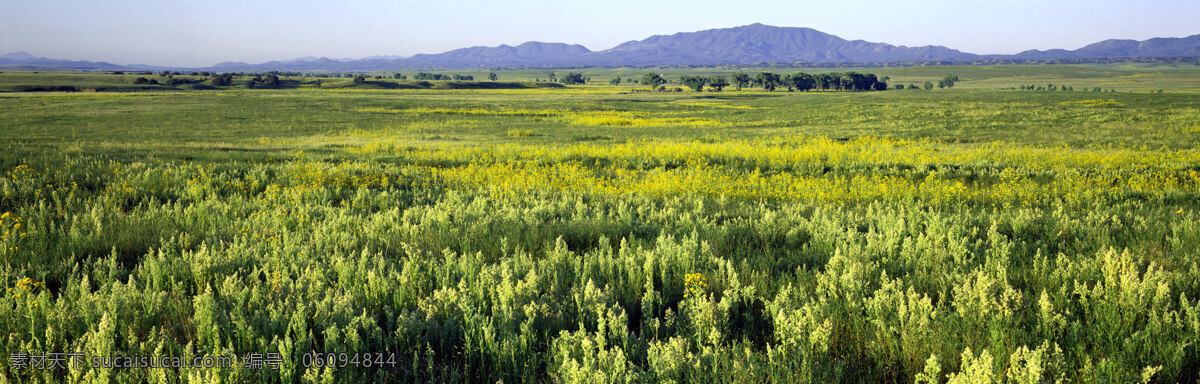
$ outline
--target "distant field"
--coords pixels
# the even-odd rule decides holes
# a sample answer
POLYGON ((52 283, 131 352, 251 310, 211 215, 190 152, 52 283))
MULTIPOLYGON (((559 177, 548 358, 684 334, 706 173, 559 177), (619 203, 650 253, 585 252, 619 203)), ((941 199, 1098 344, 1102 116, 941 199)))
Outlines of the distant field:
MULTIPOLYGON (((3 365, 3 375, 15 381, 143 382, 184 377, 203 382, 528 382, 1192 382, 1200 374, 1200 67, 1110 66, 925 67, 827 70, 878 74, 908 85, 958 75, 955 88, 872 92, 788 91, 650 92, 641 84, 607 85, 610 77, 639 78, 647 69, 581 69, 592 83, 566 87, 548 85, 548 70, 498 71, 499 83, 330 78, 285 77, 277 89, 247 89, 241 76, 229 87, 194 84, 175 87, 134 85, 137 75, 0 72, 0 104, 0 258, 0 282, 9 292, 0 299, 0 354, 82 351, 94 356, 244 356, 249 353, 279 353, 281 367, 258 370, 239 364, 224 368, 29 370, 3 365), (1076 91, 1023 91, 1010 88, 1051 84, 1076 91), (71 87, 73 92, 22 92, 35 88, 71 87), (316 365, 331 352, 338 369, 316 365)), ((729 75, 727 69, 670 70, 663 77, 729 75)), ((777 74, 826 71, 767 69, 777 74)), ((489 72, 462 71, 481 80, 489 72)))
MULTIPOLYGON (((1098 87, 1124 92, 1200 92, 1200 66, 1176 64, 1092 64, 1086 65, 941 66, 870 68, 745 68, 740 71, 753 74, 764 70, 781 74, 847 72, 872 73, 889 77, 895 82, 920 85, 926 81, 934 82, 948 75, 956 75, 964 80, 958 87, 974 89, 1005 89, 1028 85, 1043 85, 1051 84, 1072 86, 1077 91, 1098 87)), ((711 68, 588 68, 580 69, 424 71, 433 73, 469 75, 480 81, 486 79, 494 71, 505 88, 534 86, 526 83, 540 81, 546 86, 552 72, 559 78, 570 72, 579 72, 590 78, 589 85, 608 85, 610 79, 617 77, 627 80, 638 79, 646 72, 661 73, 668 81, 677 81, 680 75, 727 76, 735 70, 711 68)), ((165 80, 156 73, 151 75, 129 73, 122 75, 101 74, 95 73, 35 72, 22 70, 0 72, 0 91, 21 91, 37 87, 69 86, 81 88, 96 88, 126 91, 133 90, 168 89, 173 87, 137 85, 133 83, 137 77, 165 80)), ((369 83, 359 88, 426 88, 451 87, 456 83, 466 87, 486 87, 486 81, 469 82, 397 80, 390 77, 396 72, 367 73, 369 83), (377 80, 373 76, 384 77, 377 80)), ((282 88, 316 88, 317 78, 285 77, 282 88)), ((352 86, 350 78, 320 78, 324 88, 352 86)), ((200 76, 180 76, 180 78, 199 80, 208 77, 200 76)), ((419 71, 398 71, 410 78, 419 71)), ((237 85, 244 85, 245 78, 240 78, 237 85)), ((636 87, 635 83, 621 86, 636 87)))

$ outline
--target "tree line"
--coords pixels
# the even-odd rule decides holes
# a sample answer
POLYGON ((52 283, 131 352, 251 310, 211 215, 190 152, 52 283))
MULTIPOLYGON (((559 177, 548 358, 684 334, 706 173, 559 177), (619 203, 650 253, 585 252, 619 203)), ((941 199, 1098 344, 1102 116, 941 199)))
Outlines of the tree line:
MULTIPOLYGON (((888 88, 887 82, 889 78, 885 76, 881 77, 874 74, 865 74, 854 72, 811 74, 802 72, 782 75, 765 71, 752 75, 737 70, 729 76, 716 76, 712 77, 692 75, 680 76, 679 83, 697 92, 701 92, 707 88, 718 92, 731 85, 739 91, 748 86, 757 87, 769 92, 784 88, 790 91, 828 90, 843 91, 882 91, 888 88)), ((651 72, 643 75, 640 83, 650 86, 653 90, 664 91, 667 80, 658 73, 651 72)), ((614 85, 620 83, 620 79, 616 78, 609 82, 614 85)))

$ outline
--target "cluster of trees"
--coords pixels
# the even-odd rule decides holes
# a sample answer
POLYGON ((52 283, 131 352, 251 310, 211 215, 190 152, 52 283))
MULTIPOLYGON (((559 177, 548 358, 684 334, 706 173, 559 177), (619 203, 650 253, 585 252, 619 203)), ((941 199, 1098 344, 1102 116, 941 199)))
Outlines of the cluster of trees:
POLYGON ((591 79, 588 77, 584 77, 583 73, 575 72, 571 72, 559 79, 560 82, 564 84, 584 84, 591 79))
MULTIPOLYGON (((1044 86, 1036 85, 1021 85, 1018 89, 1025 91, 1075 91, 1073 86, 1063 85, 1048 84, 1044 86)), ((1111 89, 1106 90, 1100 87, 1094 87, 1089 89, 1083 87, 1082 92, 1115 92, 1115 90, 1111 89)))
POLYGON ((939 80, 938 85, 939 89, 949 88, 953 88, 958 79, 957 75, 950 75, 945 77, 941 80, 939 80))
POLYGON ((451 80, 450 76, 445 75, 441 74, 429 73, 421 72, 412 77, 416 80, 451 80))
POLYGON ((223 74, 217 74, 213 76, 211 81, 213 86, 227 86, 232 85, 234 74, 232 73, 225 73, 223 74))
MULTIPOLYGON (((1045 86, 1027 85, 1021 85, 1020 90, 1041 91, 1074 91, 1073 86, 1061 85, 1063 86, 1057 86, 1051 83, 1045 86)), ((1095 89, 1099 89, 1098 87, 1095 89)))
MULTIPOLYGON (((783 75, 764 71, 753 76, 739 71, 731 74, 728 79, 724 76, 709 77, 689 75, 681 76, 678 82, 698 92, 703 91, 706 86, 718 92, 729 86, 733 86, 739 91, 748 86, 759 87, 766 91, 773 91, 779 88, 785 88, 789 91, 807 91, 816 89, 823 90, 868 91, 875 90, 880 91, 888 89, 886 76, 881 78, 874 74, 862 74, 854 72, 818 74, 814 75, 801 72, 793 74, 783 75)), ((656 90, 662 90, 667 80, 657 73, 645 73, 640 81, 656 90)), ((620 79, 616 77, 611 84, 619 84, 620 79)))
MULTIPOLYGON (((207 79, 197 79, 178 77, 174 77, 177 75, 182 75, 177 72, 171 73, 165 71, 159 75, 168 79, 160 81, 157 79, 142 77, 135 78, 134 84, 139 85, 163 85, 174 86, 188 84, 194 84, 201 83, 207 79)), ((201 76, 201 74, 193 71, 190 76, 201 76)), ((203 76, 208 76, 209 72, 204 72, 203 76)))
MULTIPOLYGON (((307 77, 307 74, 301 72, 291 71, 269 71, 262 74, 265 75, 274 75, 282 77, 307 77)), ((204 75, 207 76, 207 74, 204 75)))
MULTIPOLYGON (((931 81, 925 81, 920 87, 916 84, 910 84, 906 86, 903 84, 896 84, 893 89, 919 89, 932 90, 935 86, 931 81)), ((953 88, 958 79, 956 75, 951 75, 939 80, 936 86, 940 89, 953 88)))
POLYGON ((165 84, 169 86, 174 86, 186 84, 201 83, 202 81, 198 79, 180 78, 176 78, 172 77, 167 80, 165 84))
POLYGON ((448 75, 431 73, 421 72, 414 76, 413 75, 413 79, 418 80, 445 80, 468 81, 473 81, 474 77, 471 75, 466 75, 456 74, 448 75))
POLYGON ((856 72, 836 73, 828 73, 811 75, 803 72, 782 76, 769 72, 762 72, 752 78, 746 79, 750 77, 739 72, 734 74, 735 82, 739 87, 748 84, 763 88, 768 91, 772 91, 778 87, 786 87, 789 91, 794 90, 804 91, 815 90, 860 91, 869 91, 874 90, 881 91, 887 89, 887 77, 881 78, 874 74, 861 74, 856 72))
MULTIPOLYGON (((1020 86, 1020 90, 1041 91, 1074 91, 1073 86, 1069 86, 1065 85, 1057 86, 1051 83, 1045 86, 1025 85, 1020 86)), ((1092 89, 1098 92, 1102 90, 1099 86, 1092 89)), ((1086 87, 1083 91, 1087 91, 1086 87)))
POLYGON ((641 82, 643 84, 649 85, 652 89, 659 90, 661 86, 667 82, 665 78, 664 78, 659 74, 650 72, 643 75, 641 82))
POLYGON ((718 92, 720 91, 729 84, 723 75, 712 78, 697 76, 681 76, 680 83, 690 88, 694 91, 701 92, 706 85, 718 92))
POLYGON ((247 83, 247 87, 251 88, 260 87, 278 87, 280 84, 280 80, 278 76, 274 75, 270 75, 264 76, 258 75, 250 79, 247 83))
MULTIPOLYGON (((279 75, 273 74, 256 74, 246 82, 247 87, 252 88, 260 87, 271 88, 277 87, 281 85, 281 80, 279 75)), ((224 73, 222 74, 212 74, 211 83, 214 86, 232 86, 236 73, 224 73)), ((174 85, 195 83, 199 83, 201 80, 181 79, 177 79, 173 78, 167 81, 167 85, 174 85)))
MULTIPOLYGON (((327 78, 351 78, 356 76, 355 74, 347 73, 305 73, 298 75, 304 77, 327 78)), ((392 76, 398 75, 397 73, 392 76)))

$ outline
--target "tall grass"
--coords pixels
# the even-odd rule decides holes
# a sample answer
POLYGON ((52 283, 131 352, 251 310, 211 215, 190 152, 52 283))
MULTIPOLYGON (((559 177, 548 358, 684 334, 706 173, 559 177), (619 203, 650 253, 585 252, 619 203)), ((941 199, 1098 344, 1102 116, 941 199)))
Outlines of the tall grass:
POLYGON ((1079 95, 955 90, 941 93, 758 95, 695 103, 692 96, 465 92, 438 94, 282 91, 160 94, 0 96, 4 152, 0 157, 0 335, 0 355, 62 352, 102 356, 245 356, 251 353, 280 354, 280 368, 255 369, 240 362, 226 368, 112 369, 83 365, 65 369, 22 369, 0 362, 0 377, 17 382, 973 382, 1185 382, 1200 376, 1200 212, 1200 153, 1194 148, 1196 99, 1177 95, 1079 95), (314 353, 382 353, 394 358, 383 366, 329 368, 303 364, 314 353), (574 117, 655 120, 658 124, 573 124, 574 117), (717 122, 720 126, 688 126, 686 119, 717 122))

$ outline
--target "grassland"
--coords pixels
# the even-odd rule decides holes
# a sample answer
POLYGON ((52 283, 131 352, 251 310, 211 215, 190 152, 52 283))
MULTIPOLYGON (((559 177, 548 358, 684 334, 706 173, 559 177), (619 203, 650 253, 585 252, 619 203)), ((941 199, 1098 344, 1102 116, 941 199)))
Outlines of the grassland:
MULTIPOLYGON (((429 87, 355 86, 347 79, 285 79, 286 89, 133 87, 133 75, 2 73, 0 90, 32 86, 112 87, 126 92, 0 92, 0 215, 0 280, 8 291, 0 300, 0 354, 64 352, 101 356, 244 356, 249 353, 279 353, 282 366, 155 369, 21 369, 5 363, 3 378, 20 382, 348 382, 352 381, 445 382, 1190 382, 1200 377, 1200 70, 1185 67, 1041 66, 864 69, 908 83, 959 75, 956 89, 871 92, 731 92, 631 93, 634 84, 470 90, 434 82, 429 87), (319 367, 306 357, 311 353, 385 353, 384 366, 319 367), (1018 84, 1116 88, 1115 92, 1016 91, 1018 84)), ((644 69, 586 69, 596 82, 641 74, 644 69)), ((543 71, 500 72, 503 81, 525 83, 543 71)))

